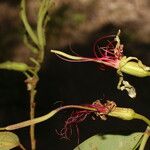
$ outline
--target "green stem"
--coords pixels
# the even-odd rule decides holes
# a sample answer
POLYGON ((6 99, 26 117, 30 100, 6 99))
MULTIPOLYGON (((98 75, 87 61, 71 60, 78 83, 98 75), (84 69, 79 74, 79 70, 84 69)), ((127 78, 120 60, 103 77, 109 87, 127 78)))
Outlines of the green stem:
POLYGON ((37 46, 38 44, 38 40, 36 35, 32 29, 28 21, 26 14, 26 4, 25 0, 22 0, 21 3, 21 9, 20 14, 21 18, 26 30, 30 37, 37 46))
POLYGON ((24 40, 23 38, 24 43, 27 47, 29 49, 35 54, 39 53, 38 52, 38 49, 34 46, 31 44, 30 43, 28 39, 27 35, 24 35, 24 40))
POLYGON ((48 21, 47 15, 48 9, 50 5, 50 0, 43 0, 41 3, 41 5, 39 9, 37 23, 37 36, 39 44, 39 53, 38 62, 41 63, 43 62, 44 56, 44 48, 46 44, 45 33, 45 28, 48 21))
MULTIPOLYGON (((32 69, 28 69, 28 72, 33 76, 29 76, 23 69, 23 71, 27 77, 28 77, 26 81, 28 88, 28 89, 30 92, 30 120, 34 120, 35 114, 35 102, 36 88, 38 80, 39 80, 38 73, 41 67, 41 63, 43 62, 44 56, 44 48, 46 43, 45 40, 45 26, 47 22, 46 14, 48 10, 50 0, 42 0, 41 5, 39 9, 37 23, 37 33, 34 33, 34 32, 29 23, 27 18, 26 9, 26 2, 27 1, 23 0, 21 2, 21 8, 20 15, 26 30, 28 34, 32 41, 33 42, 29 42, 27 37, 24 39, 26 44, 32 51, 32 52, 37 53, 37 60, 34 60, 32 57, 31 60, 35 65, 32 69), (33 45, 33 43, 35 44, 37 48, 33 45)), ((30 129, 31 147, 32 150, 34 150, 36 149, 35 130, 35 125, 33 124, 31 124, 30 129)))
POLYGON ((134 114, 134 119, 138 119, 142 120, 149 125, 147 126, 150 126, 150 120, 146 117, 137 113, 134 114))
POLYGON ((26 150, 24 146, 20 143, 19 145, 20 149, 25 150, 26 150))
POLYGON ((45 45, 45 35, 43 26, 44 24, 45 17, 49 7, 49 1, 51 0, 43 0, 40 8, 39 9, 38 17, 37 26, 37 34, 40 47, 41 50, 43 50, 45 45))
POLYGON ((149 137, 150 127, 149 129, 150 125, 150 120, 144 116, 139 114, 135 113, 135 119, 139 119, 142 120, 146 123, 147 123, 149 127, 147 128, 146 132, 143 137, 142 142, 141 142, 139 150, 144 150, 144 149, 149 137))
POLYGON ((150 135, 149 136, 150 129, 149 125, 146 130, 142 139, 142 141, 140 145, 139 150, 144 150, 145 147, 147 142, 150 135))

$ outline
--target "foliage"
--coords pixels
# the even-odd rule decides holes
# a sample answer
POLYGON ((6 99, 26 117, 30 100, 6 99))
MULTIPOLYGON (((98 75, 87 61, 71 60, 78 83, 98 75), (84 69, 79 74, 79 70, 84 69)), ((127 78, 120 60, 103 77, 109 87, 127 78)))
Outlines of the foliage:
POLYGON ((140 142, 141 139, 143 135, 143 133, 137 132, 138 133, 134 133, 130 135, 106 135, 108 134, 104 135, 95 135, 91 137, 82 143, 73 150, 89 150, 93 149, 100 150, 109 150, 107 149, 112 150, 135 150, 140 142))
POLYGON ((0 132, 0 149, 3 150, 9 150, 18 146, 23 150, 25 150, 25 148, 20 144, 18 136, 11 132, 0 132))

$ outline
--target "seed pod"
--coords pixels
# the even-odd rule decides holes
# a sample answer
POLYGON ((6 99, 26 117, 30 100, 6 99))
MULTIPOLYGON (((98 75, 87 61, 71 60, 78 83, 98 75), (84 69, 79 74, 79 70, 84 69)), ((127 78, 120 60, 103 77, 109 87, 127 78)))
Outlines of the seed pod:
POLYGON ((115 109, 108 114, 110 116, 119 118, 125 120, 130 120, 134 119, 134 117, 135 113, 133 109, 127 108, 116 107, 115 109))
POLYGON ((149 67, 145 65, 139 60, 135 57, 128 57, 128 58, 124 56, 120 61, 119 66, 120 71, 124 73, 138 77, 145 77, 150 76, 150 67, 149 67))
POLYGON ((19 62, 15 62, 8 61, 1 63, 0 64, 0 69, 14 70, 17 71, 24 72, 28 70, 29 68, 29 66, 27 64, 19 62))
POLYGON ((150 71, 147 70, 140 66, 139 65, 138 63, 134 62, 129 62, 121 68, 121 71, 127 74, 128 74, 138 77, 145 77, 150 76, 150 71))

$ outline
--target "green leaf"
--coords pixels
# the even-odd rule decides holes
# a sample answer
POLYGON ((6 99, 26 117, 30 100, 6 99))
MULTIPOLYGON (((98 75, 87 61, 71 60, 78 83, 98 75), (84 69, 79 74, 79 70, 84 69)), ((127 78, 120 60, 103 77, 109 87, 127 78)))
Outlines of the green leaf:
POLYGON ((0 150, 9 150, 16 147, 20 145, 19 139, 17 135, 11 132, 0 132, 0 150))
POLYGON ((97 135, 93 136, 86 140, 74 149, 75 150, 135 150, 135 149, 141 140, 141 139, 143 135, 143 133, 141 132, 137 132, 129 135, 97 135))

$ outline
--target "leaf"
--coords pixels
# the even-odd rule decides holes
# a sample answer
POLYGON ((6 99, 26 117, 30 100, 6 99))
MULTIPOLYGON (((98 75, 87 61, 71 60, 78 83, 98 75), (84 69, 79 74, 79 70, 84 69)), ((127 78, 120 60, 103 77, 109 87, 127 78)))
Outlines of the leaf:
POLYGON ((11 132, 0 132, 0 150, 9 150, 16 147, 20 145, 19 139, 17 135, 11 132))
POLYGON ((129 135, 98 135, 98 134, 94 136, 93 136, 86 140, 74 149, 75 150, 134 150, 136 146, 137 146, 141 139, 143 135, 143 133, 141 132, 137 132, 129 135))

